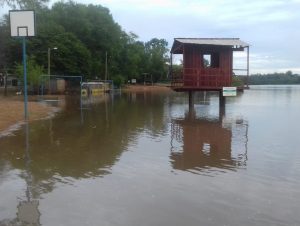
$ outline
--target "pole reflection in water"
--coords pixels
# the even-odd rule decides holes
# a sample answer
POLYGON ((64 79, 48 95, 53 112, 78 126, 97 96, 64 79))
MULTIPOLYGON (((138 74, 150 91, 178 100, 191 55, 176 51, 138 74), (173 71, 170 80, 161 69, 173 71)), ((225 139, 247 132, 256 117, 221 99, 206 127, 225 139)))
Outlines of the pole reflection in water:
POLYGON ((30 156, 29 137, 29 125, 27 122, 24 128, 25 128, 25 159, 24 157, 25 163, 25 173, 24 177, 26 182, 26 200, 23 200, 19 202, 17 215, 17 221, 23 224, 28 225, 41 225, 40 222, 40 213, 38 209, 39 201, 34 199, 32 192, 32 176, 30 170, 30 166, 31 160, 30 156))
POLYGON ((177 170, 181 170, 196 173, 201 173, 212 176, 212 172, 225 172, 225 170, 233 170, 239 167, 246 166, 247 156, 247 143, 248 123, 242 119, 232 120, 225 118, 225 109, 221 106, 219 109, 219 118, 214 120, 201 117, 197 117, 194 109, 190 109, 187 113, 184 118, 172 119, 171 124, 171 154, 170 156, 172 167, 177 170))

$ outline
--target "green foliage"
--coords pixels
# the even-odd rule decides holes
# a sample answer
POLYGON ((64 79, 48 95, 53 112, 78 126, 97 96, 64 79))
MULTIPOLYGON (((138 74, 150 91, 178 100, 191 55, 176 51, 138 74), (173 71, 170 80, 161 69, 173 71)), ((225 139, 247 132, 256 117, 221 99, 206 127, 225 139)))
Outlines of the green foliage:
POLYGON ((114 85, 116 88, 120 88, 124 83, 125 82, 123 77, 121 75, 117 75, 113 77, 113 81, 114 85))
MULTIPOLYGON (((300 76, 296 74, 293 74, 292 71, 287 71, 286 73, 282 73, 264 74, 256 74, 249 76, 249 84, 252 85, 256 85, 275 84, 300 84, 300 76)), ((240 79, 244 81, 245 84, 246 82, 246 76, 239 76, 240 79)))
POLYGON ((232 86, 239 87, 243 87, 244 86, 244 82, 243 81, 240 77, 234 76, 232 78, 232 86))
POLYGON ((56 24, 64 28, 65 31, 71 33, 89 50, 91 58, 90 57, 89 64, 91 67, 88 74, 92 77, 98 77, 104 79, 105 69, 105 61, 106 53, 107 51, 110 58, 110 65, 114 64, 119 53, 121 44, 121 38, 123 33, 119 25, 115 23, 108 9, 99 5, 85 5, 72 2, 65 3, 60 2, 55 4, 54 5, 50 13, 50 19, 56 24))
POLYGON ((167 47, 168 45, 167 41, 163 39, 160 39, 154 38, 145 44, 145 48, 148 59, 148 70, 147 72, 151 74, 153 77, 154 82, 156 82, 161 79, 165 79, 167 74, 168 69, 168 65, 166 64, 169 60, 167 53, 169 51, 167 47))
POLYGON ((0 32, 0 70, 4 67, 6 62, 4 61, 6 61, 5 50, 6 43, 3 43, 8 40, 6 38, 5 40, 6 33, 5 35, 4 29, 1 29, 0 32))
POLYGON ((59 34, 53 39, 52 46, 58 49, 52 52, 51 63, 54 69, 52 74, 57 74, 80 75, 84 75, 89 78, 90 68, 90 58, 91 60, 90 52, 85 46, 85 45, 76 38, 76 36, 71 33, 64 32, 59 34))
MULTIPOLYGON (((51 50, 51 74, 66 75, 83 75, 85 79, 93 79, 97 78, 104 79, 106 67, 106 52, 107 54, 107 68, 109 77, 113 78, 122 83, 126 80, 135 78, 142 83, 144 78, 143 74, 146 73, 152 76, 154 82, 166 78, 168 67, 167 63, 168 61, 168 43, 163 39, 153 39, 145 43, 138 40, 138 36, 133 33, 126 34, 119 25, 114 21, 109 9, 99 5, 89 5, 79 4, 72 1, 54 3, 51 9, 44 7, 47 0, 34 1, 30 0, 10 1, 10 2, 17 5, 35 3, 39 5, 36 9, 36 18, 37 36, 27 40, 27 54, 33 58, 36 64, 40 65, 45 71, 48 66, 48 57, 47 50, 56 47, 57 50, 51 50)), ((9 33, 9 22, 6 17, 0 25, 0 31, 5 31, 4 36, 0 34, 0 48, 5 54, 5 58, 7 62, 7 66, 13 68, 16 62, 22 62, 22 57, 21 44, 19 40, 10 38, 9 33), (6 42, 1 49, 1 44, 6 42)))
POLYGON ((14 9, 18 8, 23 9, 37 9, 43 7, 47 2, 48 4, 49 0, 0 0, 0 5, 2 5, 6 4, 14 8, 14 9))
POLYGON ((173 78, 180 78, 182 77, 183 69, 183 65, 181 61, 181 64, 176 64, 172 65, 172 74, 173 78))
MULTIPOLYGON (((8 25, 7 26, 5 21, 1 21, 3 22, 0 22, 0 72, 2 72, 6 70, 10 62, 9 60, 11 57, 12 52, 10 50, 10 29, 8 25)), ((5 20, 7 19, 5 16, 5 20)))
MULTIPOLYGON (((29 57, 28 59, 27 57, 27 81, 30 86, 36 86, 39 84, 41 76, 43 73, 43 68, 36 63, 33 57, 29 57)), ((23 82, 24 82, 23 71, 23 64, 17 64, 15 70, 15 74, 18 75, 19 79, 23 82)))

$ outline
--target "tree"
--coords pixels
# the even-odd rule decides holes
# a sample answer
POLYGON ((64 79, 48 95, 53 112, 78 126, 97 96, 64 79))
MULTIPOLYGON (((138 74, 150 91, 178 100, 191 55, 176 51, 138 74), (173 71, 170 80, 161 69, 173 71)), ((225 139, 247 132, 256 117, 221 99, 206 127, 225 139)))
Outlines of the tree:
POLYGON ((3 70, 3 69, 6 65, 6 60, 5 53, 7 44, 7 40, 8 40, 6 36, 7 36, 7 32, 4 30, 6 30, 4 26, 0 25, 0 71, 3 70))
MULTIPOLYGON (((44 69, 48 68, 47 49, 57 47, 57 51, 51 51, 51 72, 56 74, 65 75, 84 75, 84 79, 100 78, 104 79, 105 72, 106 52, 108 57, 108 73, 110 78, 114 78, 120 81, 136 78, 142 82, 144 72, 151 74, 154 80, 164 79, 167 74, 168 67, 167 63, 168 59, 168 43, 163 39, 159 39, 155 38, 145 43, 138 40, 138 36, 132 32, 128 34, 114 21, 109 9, 100 5, 89 5, 79 4, 72 1, 55 3, 51 9, 44 6, 49 0, 40 0, 36 1, 32 0, 0 0, 2 3, 16 4, 13 6, 21 8, 31 4, 35 4, 37 36, 27 40, 27 54, 34 59, 35 63, 44 69)), ((17 62, 21 62, 22 56, 21 44, 19 40, 10 38, 8 35, 4 37, 6 43, 4 54, 8 67, 14 67, 17 62)), ((1 33, 3 28, 9 28, 9 22, 7 14, 1 25, 1 33)), ((5 42, 1 41, 0 45, 5 42)))
POLYGON ((8 63, 9 63, 8 59, 9 51, 8 44, 9 30, 7 25, 6 27, 4 23, 0 23, 0 72, 2 75, 2 83, 3 81, 5 86, 4 89, 4 96, 8 95, 7 94, 7 84, 8 68, 8 63))
POLYGON ((90 61, 91 69, 90 74, 94 77, 104 78, 105 70, 105 63, 106 51, 110 57, 110 65, 114 64, 118 66, 118 62, 114 62, 119 59, 119 55, 121 51, 122 43, 125 39, 122 39, 123 33, 120 26, 114 21, 110 13, 109 9, 98 5, 90 5, 78 4, 73 2, 63 3, 65 2, 60 2, 53 5, 50 15, 51 19, 54 23, 63 27, 65 31, 74 34, 86 47, 90 51, 91 57, 90 61))
MULTIPOLYGON (((282 73, 262 74, 256 74, 249 76, 249 84, 257 85, 268 84, 300 84, 300 76, 296 74, 294 74, 290 71, 285 72, 287 73, 282 73)), ((243 76, 239 76, 239 78, 245 81, 247 77, 243 76)))
POLYGON ((85 79, 90 77, 90 67, 91 57, 90 52, 82 42, 73 34, 65 31, 62 27, 50 25, 51 26, 41 30, 38 37, 31 39, 28 43, 28 53, 33 56, 36 56, 36 61, 39 65, 43 65, 45 69, 48 67, 48 60, 47 49, 56 47, 58 49, 51 52, 51 70, 52 74, 65 75, 83 75, 85 79))
POLYGON ((118 72, 123 74, 123 76, 126 80, 130 80, 133 78, 140 80, 142 79, 141 76, 144 71, 147 61, 147 59, 145 51, 145 47, 143 42, 137 41, 138 37, 137 35, 131 32, 129 35, 125 35, 124 38, 124 44, 122 48, 121 46, 121 52, 120 52, 118 61, 119 63, 119 67, 122 68, 122 71, 118 72))
MULTIPOLYGON (((38 65, 33 57, 28 57, 27 60, 27 80, 29 85, 33 88, 37 88, 38 85, 40 81, 41 76, 43 73, 44 72, 42 67, 38 65)), ((23 64, 17 64, 16 67, 15 72, 18 76, 21 81, 24 82, 23 72, 24 74, 23 65, 23 64)))
POLYGON ((151 74, 153 77, 154 82, 159 81, 157 80, 162 79, 166 78, 168 68, 167 63, 168 61, 169 63, 169 59, 167 54, 169 50, 167 49, 168 44, 166 40, 154 38, 145 44, 145 49, 148 59, 148 68, 147 66, 148 71, 147 72, 151 74))
POLYGON ((49 2, 49 0, 0 0, 0 5, 2 5, 6 4, 11 7, 15 9, 17 8, 24 9, 34 9, 41 8, 45 6, 45 4, 49 2))

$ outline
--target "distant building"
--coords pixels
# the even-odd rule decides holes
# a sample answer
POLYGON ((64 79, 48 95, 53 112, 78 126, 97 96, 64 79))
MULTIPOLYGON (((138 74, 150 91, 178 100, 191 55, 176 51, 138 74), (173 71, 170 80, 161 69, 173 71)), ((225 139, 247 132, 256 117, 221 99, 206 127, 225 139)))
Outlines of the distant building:
POLYGON ((5 83, 6 82, 7 87, 18 87, 18 84, 19 80, 17 76, 9 74, 8 75, 6 79, 6 81, 5 81, 5 77, 4 74, 0 73, 0 87, 5 85, 5 83))

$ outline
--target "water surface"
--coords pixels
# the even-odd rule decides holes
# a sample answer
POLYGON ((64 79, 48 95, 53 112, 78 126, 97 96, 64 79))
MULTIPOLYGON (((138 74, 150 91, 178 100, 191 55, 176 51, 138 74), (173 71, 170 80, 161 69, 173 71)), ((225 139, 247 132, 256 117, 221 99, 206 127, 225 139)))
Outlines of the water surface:
POLYGON ((171 93, 127 93, 82 100, 82 109, 77 98, 66 97, 64 109, 53 118, 31 123, 9 137, 0 138, 0 225, 104 225, 121 226, 162 225, 166 226, 183 225, 228 225, 232 226, 249 225, 300 225, 299 209, 300 203, 300 160, 299 143, 300 127, 297 119, 300 114, 300 86, 255 86, 236 97, 227 99, 225 108, 219 108, 218 94, 212 93, 198 93, 195 98, 195 109, 188 109, 188 98, 185 94, 171 93))

